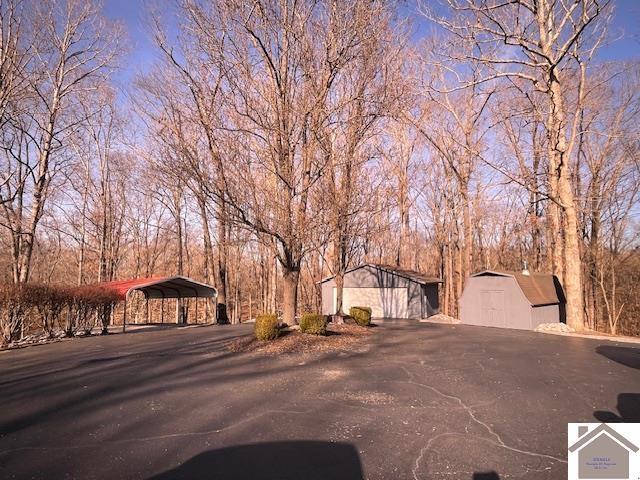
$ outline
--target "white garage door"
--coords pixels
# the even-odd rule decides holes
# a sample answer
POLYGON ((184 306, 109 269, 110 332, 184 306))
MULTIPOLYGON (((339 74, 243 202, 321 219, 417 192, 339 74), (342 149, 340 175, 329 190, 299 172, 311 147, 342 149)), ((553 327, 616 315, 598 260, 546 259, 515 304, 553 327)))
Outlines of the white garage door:
MULTIPOLYGON (((343 312, 348 313, 351 306, 367 306, 372 308, 372 317, 377 318, 408 318, 408 311, 407 288, 343 288, 343 312)), ((333 293, 333 298, 334 312, 336 309, 336 289, 334 286, 333 293)))

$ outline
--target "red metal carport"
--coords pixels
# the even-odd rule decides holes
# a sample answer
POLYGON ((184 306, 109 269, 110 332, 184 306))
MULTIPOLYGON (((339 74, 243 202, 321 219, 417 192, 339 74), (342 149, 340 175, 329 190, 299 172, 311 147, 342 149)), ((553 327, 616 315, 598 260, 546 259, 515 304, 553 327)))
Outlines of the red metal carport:
MULTIPOLYGON (((150 299, 171 299, 176 299, 176 323, 179 323, 179 300, 190 298, 215 298, 217 295, 217 290, 213 286, 182 276, 175 276, 171 277, 155 277, 121 280, 97 284, 95 287, 103 288, 116 293, 119 299, 124 302, 123 325, 123 331, 126 331, 127 301, 128 297, 131 292, 136 291, 142 292, 147 302, 150 299)), ((197 319, 197 308, 198 304, 196 300, 196 311, 195 315, 197 319)), ((164 315, 164 308, 162 308, 162 315, 164 315)))

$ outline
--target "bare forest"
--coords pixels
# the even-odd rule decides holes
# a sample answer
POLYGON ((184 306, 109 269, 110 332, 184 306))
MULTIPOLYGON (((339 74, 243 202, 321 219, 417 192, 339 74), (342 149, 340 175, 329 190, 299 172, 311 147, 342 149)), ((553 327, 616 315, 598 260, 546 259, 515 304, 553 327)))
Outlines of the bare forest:
POLYGON ((153 47, 153 62, 123 83, 120 73, 132 54, 127 28, 105 16, 102 4, 88 0, 0 0, 0 282, 10 286, 23 284, 79 286, 126 278, 183 275, 215 285, 218 291, 217 317, 234 323, 271 311, 291 325, 301 313, 320 311, 320 279, 335 274, 338 290, 346 270, 364 262, 396 265, 442 278, 440 305, 444 314, 455 316, 467 276, 483 269, 529 270, 556 274, 564 286, 569 326, 615 334, 640 335, 640 59, 610 60, 599 53, 620 35, 611 26, 617 3, 605 0, 457 0, 411 3, 333 0, 174 0, 148 6, 145 29, 153 47))

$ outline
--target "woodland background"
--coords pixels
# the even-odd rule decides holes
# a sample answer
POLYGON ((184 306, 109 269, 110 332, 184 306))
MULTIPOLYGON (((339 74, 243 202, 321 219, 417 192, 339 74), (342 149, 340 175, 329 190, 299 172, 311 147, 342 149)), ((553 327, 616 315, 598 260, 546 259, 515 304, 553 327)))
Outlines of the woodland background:
POLYGON ((149 6, 147 29, 156 49, 153 67, 139 73, 123 90, 112 79, 131 57, 125 28, 104 16, 101 4, 83 0, 0 0, 0 281, 10 284, 31 283, 81 285, 124 278, 183 274, 216 285, 220 293, 218 313, 235 323, 259 312, 278 312, 288 324, 302 311, 319 311, 319 279, 337 275, 362 262, 392 264, 442 277, 441 308, 453 317, 467 276, 482 269, 530 270, 556 273, 566 289, 568 324, 613 333, 640 335, 640 176, 639 97, 640 65, 639 60, 601 61, 598 49, 617 40, 609 25, 616 3, 599 0, 450 0, 444 4, 332 0, 180 0, 149 6))

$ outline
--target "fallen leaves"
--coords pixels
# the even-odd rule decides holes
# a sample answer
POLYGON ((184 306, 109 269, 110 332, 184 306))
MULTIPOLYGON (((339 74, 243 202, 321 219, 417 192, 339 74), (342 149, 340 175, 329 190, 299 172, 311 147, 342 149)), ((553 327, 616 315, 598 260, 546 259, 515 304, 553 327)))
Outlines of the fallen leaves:
POLYGON ((277 339, 270 341, 262 341, 256 340, 252 333, 229 343, 226 347, 233 352, 251 352, 267 354, 274 354, 308 352, 322 352, 352 350, 354 346, 362 344, 365 339, 374 333, 374 329, 367 327, 361 327, 357 325, 335 325, 329 324, 327 335, 323 336, 307 334, 302 333, 298 330, 283 331, 277 339))

